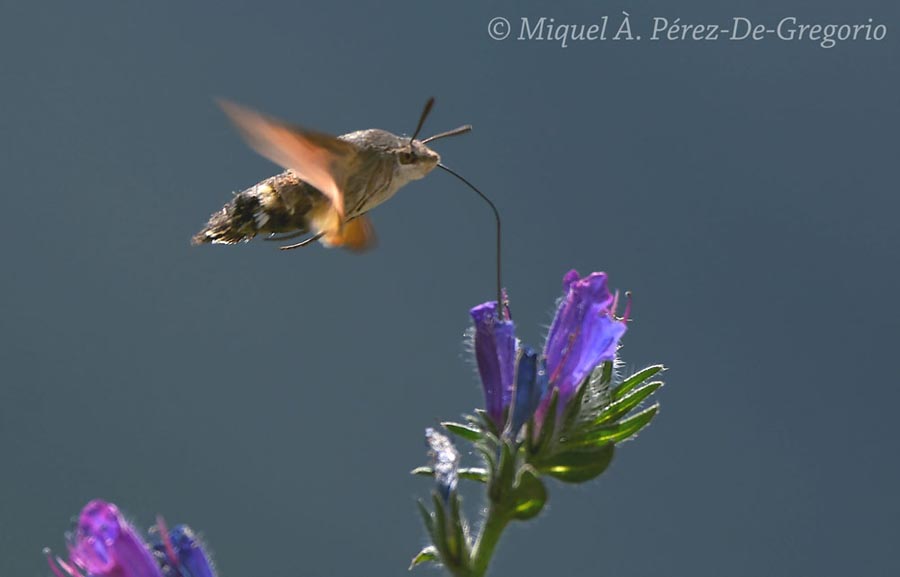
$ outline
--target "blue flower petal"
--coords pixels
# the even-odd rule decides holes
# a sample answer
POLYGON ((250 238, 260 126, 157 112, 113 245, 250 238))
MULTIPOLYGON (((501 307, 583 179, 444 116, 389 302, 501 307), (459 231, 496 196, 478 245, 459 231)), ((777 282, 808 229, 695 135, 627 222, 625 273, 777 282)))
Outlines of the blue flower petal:
POLYGON ((202 542, 187 525, 179 525, 170 530, 170 541, 179 562, 179 573, 184 577, 216 577, 213 565, 210 558, 204 549, 202 542))
POLYGON ((543 358, 539 360, 536 352, 530 347, 525 347, 522 352, 518 364, 511 422, 511 435, 515 437, 523 425, 532 417, 547 389, 547 372, 543 358))
POLYGON ((515 368, 516 343, 514 325, 511 321, 498 318, 496 301, 490 301, 475 307, 470 311, 475 327, 474 344, 476 359, 485 395, 487 413, 497 426, 502 430, 504 414, 511 400, 515 368))

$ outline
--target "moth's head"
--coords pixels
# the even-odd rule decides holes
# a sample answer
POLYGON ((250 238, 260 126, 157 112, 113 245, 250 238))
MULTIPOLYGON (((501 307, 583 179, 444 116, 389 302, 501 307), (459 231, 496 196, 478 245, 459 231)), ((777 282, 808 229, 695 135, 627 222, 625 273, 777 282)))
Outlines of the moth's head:
POLYGON ((399 175, 407 181, 421 179, 440 164, 440 155, 428 147, 428 143, 434 140, 467 132, 471 130, 471 126, 463 126, 456 129, 431 136, 420 141, 417 138, 434 104, 434 98, 429 98, 421 114, 416 129, 411 137, 394 152, 397 159, 399 175))
POLYGON ((437 166, 440 161, 440 155, 418 140, 409 141, 396 152, 397 168, 401 177, 408 181, 413 180, 421 179, 437 166))

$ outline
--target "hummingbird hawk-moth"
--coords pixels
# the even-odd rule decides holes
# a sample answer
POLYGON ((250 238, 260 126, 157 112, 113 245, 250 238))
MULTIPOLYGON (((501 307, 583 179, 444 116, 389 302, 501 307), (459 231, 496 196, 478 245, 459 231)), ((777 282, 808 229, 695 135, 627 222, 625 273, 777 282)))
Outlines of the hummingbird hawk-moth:
POLYGON ((375 238, 367 212, 391 198, 404 185, 425 176, 440 164, 440 155, 427 146, 430 141, 470 131, 472 126, 464 126, 420 140, 417 137, 434 102, 433 98, 426 103, 413 137, 398 136, 381 129, 360 130, 336 137, 289 124, 230 102, 219 103, 248 142, 258 153, 286 169, 282 172, 236 194, 228 204, 212 215, 204 228, 192 238, 194 244, 214 243, 231 244, 250 240, 259 235, 270 235, 268 239, 283 240, 309 234, 302 242, 280 248, 289 249, 304 246, 316 240, 329 247, 342 247, 357 251, 370 247, 375 238))

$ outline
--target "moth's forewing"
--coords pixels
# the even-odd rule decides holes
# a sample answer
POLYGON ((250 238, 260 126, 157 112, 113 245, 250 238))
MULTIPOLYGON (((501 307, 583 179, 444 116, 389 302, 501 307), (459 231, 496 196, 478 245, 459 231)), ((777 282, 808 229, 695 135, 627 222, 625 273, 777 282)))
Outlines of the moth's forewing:
POLYGON ((341 220, 344 216, 344 187, 358 151, 357 146, 329 135, 296 127, 228 101, 220 101, 220 105, 239 129, 247 141, 258 153, 283 167, 294 171, 300 178, 316 188, 328 198, 341 220))

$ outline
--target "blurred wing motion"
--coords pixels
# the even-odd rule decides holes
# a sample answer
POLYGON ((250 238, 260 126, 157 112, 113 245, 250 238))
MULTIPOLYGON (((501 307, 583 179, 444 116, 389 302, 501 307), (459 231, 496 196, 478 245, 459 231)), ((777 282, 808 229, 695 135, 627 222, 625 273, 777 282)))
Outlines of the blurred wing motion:
MULTIPOLYGON (((301 179, 314 187, 329 199, 336 214, 339 229, 343 221, 345 213, 344 202, 344 187, 351 172, 359 150, 352 144, 329 135, 290 125, 228 101, 219 101, 220 105, 239 129, 246 140, 258 153, 283 167, 291 170, 301 179)), ((366 228, 371 226, 361 224, 356 227, 366 228)), ((340 234, 348 234, 342 230, 340 234)))

